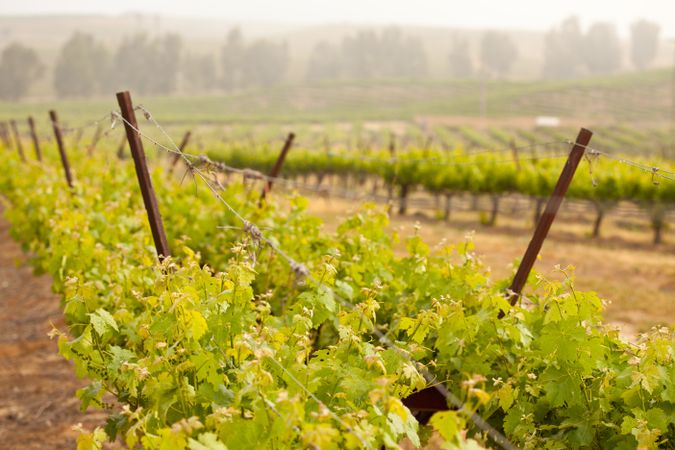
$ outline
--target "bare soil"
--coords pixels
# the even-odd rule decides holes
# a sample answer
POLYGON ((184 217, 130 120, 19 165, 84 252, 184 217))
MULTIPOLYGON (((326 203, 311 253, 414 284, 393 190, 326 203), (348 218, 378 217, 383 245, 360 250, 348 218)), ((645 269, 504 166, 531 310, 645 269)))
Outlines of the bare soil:
POLYGON ((56 340, 51 340, 47 335, 54 325, 61 329, 65 328, 57 296, 51 292, 51 279, 47 276, 34 276, 18 244, 10 239, 8 223, 0 218, 0 448, 9 450, 40 449, 75 449, 78 433, 71 428, 80 422, 87 430, 104 421, 102 412, 81 413, 75 393, 85 382, 76 378, 72 364, 59 355, 56 340))

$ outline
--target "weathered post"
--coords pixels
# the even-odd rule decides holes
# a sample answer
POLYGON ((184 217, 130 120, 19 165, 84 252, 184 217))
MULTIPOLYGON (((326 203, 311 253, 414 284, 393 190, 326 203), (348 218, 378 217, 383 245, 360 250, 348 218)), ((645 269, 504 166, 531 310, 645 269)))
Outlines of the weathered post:
POLYGON ((1 139, 6 150, 11 150, 11 142, 9 136, 8 127, 6 122, 0 122, 0 139, 1 139))
POLYGON ((182 153, 184 149, 188 144, 191 137, 191 132, 187 131, 184 135, 182 140, 178 148, 179 149, 179 153, 174 154, 171 163, 169 170, 169 174, 172 174, 177 164, 181 157, 180 153, 182 153))
MULTIPOLYGON (((510 289, 511 293, 510 302, 513 306, 520 295, 540 249, 572 180, 579 163, 592 136, 592 132, 582 128, 572 149, 554 190, 550 198, 545 211, 540 220, 510 289)), ((423 412, 433 412, 449 409, 445 399, 435 387, 428 387, 412 394, 402 400, 404 405, 414 411, 423 412)), ((500 313, 498 318, 502 318, 504 314, 500 313)))
POLYGON ((35 153, 38 161, 42 161, 42 156, 39 141, 36 133, 34 120, 32 116, 28 116, 28 123, 33 143, 35 153))
MULTIPOLYGON (((394 176, 389 182, 385 181, 387 185, 387 195, 388 213, 393 207, 393 199, 395 186, 394 186, 397 175, 398 168, 398 164, 396 160, 396 140, 392 132, 389 148, 390 160, 394 170, 394 176)), ((400 147, 404 147, 403 143, 400 147)))
POLYGON ((90 158, 93 154, 93 152, 101 137, 102 133, 102 128, 101 124, 98 124, 93 138, 92 141, 87 150, 88 155, 90 158))
POLYGON ((53 110, 49 110, 49 114, 52 124, 55 137, 59 151, 67 182, 69 187, 72 188, 73 186, 73 181, 72 177, 69 163, 66 152, 64 146, 63 139, 60 127, 58 121, 57 113, 53 110))
POLYGON ((123 136, 118 146, 116 154, 119 159, 123 159, 125 158, 124 151, 128 140, 126 136, 123 136))
POLYGON ((169 256, 170 252, 161 216, 159 210, 155 193, 148 170, 147 163, 133 106, 130 95, 128 91, 116 93, 118 102, 124 122, 126 133, 133 159, 137 176, 155 245, 160 261, 169 256))
POLYGON ((24 153, 22 144, 20 136, 18 130, 17 125, 15 120, 10 120, 10 124, 13 134, 14 139, 17 147, 18 152, 22 161, 25 162, 26 158, 24 153))
POLYGON ((73 141, 72 147, 76 150, 80 147, 79 146, 81 140, 84 133, 84 128, 78 128, 76 132, 73 141))
MULTIPOLYGON (((286 157, 292 145, 295 138, 295 133, 289 133, 282 149, 269 175, 270 178, 274 178, 278 177, 281 170, 286 157)), ((260 203, 266 198, 267 194, 271 191, 273 184, 272 179, 270 179, 264 184, 263 190, 261 194, 260 203)))
MULTIPOLYGON (((582 128, 570 153, 556 185, 543 213, 540 217, 532 238, 524 255, 510 288, 509 303, 514 306, 522 292, 532 268, 541 249, 573 178, 577 168, 593 135, 592 131, 582 128)), ((500 319, 505 314, 500 313, 500 319)))
POLYGON ((512 154, 516 168, 517 171, 520 171, 521 167, 519 157, 518 146, 517 148, 515 140, 511 140, 510 145, 512 152, 512 154))

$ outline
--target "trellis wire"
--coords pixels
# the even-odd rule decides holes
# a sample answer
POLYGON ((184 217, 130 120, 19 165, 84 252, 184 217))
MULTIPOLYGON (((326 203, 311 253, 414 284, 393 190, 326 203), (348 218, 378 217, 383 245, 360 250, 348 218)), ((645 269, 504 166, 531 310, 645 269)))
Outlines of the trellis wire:
POLYGON ((598 150, 592 147, 586 147, 591 156, 603 156, 618 162, 638 169, 644 172, 652 174, 653 177, 657 177, 671 181, 675 181, 675 172, 669 171, 656 166, 650 166, 621 157, 616 156, 609 153, 598 150))
MULTIPOLYGON (((83 125, 76 127, 66 127, 59 124, 58 125, 63 133, 69 133, 83 131, 106 122, 110 119, 111 115, 110 113, 107 113, 100 118, 89 122, 88 122, 83 125)), ((50 119, 50 125, 55 125, 50 119)), ((114 122, 111 127, 114 128, 114 122)))
MULTIPOLYGON (((354 305, 339 295, 330 287, 315 278, 303 263, 299 263, 263 234, 257 226, 246 219, 223 198, 205 174, 189 160, 188 156, 182 153, 171 139, 175 148, 171 149, 148 137, 118 114, 119 118, 136 131, 140 136, 149 140, 159 148, 173 154, 177 154, 181 156, 191 172, 196 174, 206 185, 217 199, 236 217, 241 221, 245 229, 256 230, 253 234, 287 262, 298 278, 306 278, 316 285, 329 291, 344 307, 358 312, 366 319, 365 323, 370 323, 369 319, 354 305)), ((466 413, 466 405, 444 386, 435 382, 435 378, 422 363, 413 358, 404 350, 396 345, 373 325, 370 329, 380 342, 395 351, 410 363, 415 365, 426 381, 430 384, 456 408, 466 413)), ((475 412, 471 412, 469 416, 470 420, 505 450, 516 450, 516 446, 475 412)), ((153 119, 150 114, 146 114, 146 118, 151 121, 166 134, 161 125, 153 119)))
MULTIPOLYGON (((287 261, 296 272, 303 272, 308 279, 331 291, 336 298, 345 306, 355 310, 354 305, 339 296, 329 287, 317 282, 303 264, 299 264, 292 258, 266 238, 255 225, 248 221, 233 208, 218 194, 216 186, 212 185, 206 174, 197 167, 187 158, 196 158, 212 167, 218 167, 218 164, 201 155, 192 155, 171 149, 152 139, 135 129, 144 139, 148 139, 159 148, 165 151, 180 155, 183 159, 192 173, 196 173, 223 204, 244 224, 244 228, 249 230, 252 235, 254 230, 258 230, 256 235, 287 261)), ((589 146, 586 147, 591 155, 599 155, 636 168, 640 170, 670 181, 675 181, 670 175, 675 175, 675 173, 655 166, 650 166, 604 152, 589 146)), ((406 357, 408 361, 422 367, 421 372, 430 384, 434 379, 422 364, 410 358, 404 350, 396 346, 384 335, 374 328, 373 332, 382 342, 406 357)), ((456 407, 463 409, 464 404, 442 385, 437 385, 437 389, 456 407)), ((287 184, 291 184, 297 187, 308 188, 308 186, 302 186, 298 183, 281 177, 272 177, 256 172, 256 178, 264 179, 287 184)), ((477 415, 470 419, 497 442, 505 448, 510 448, 505 446, 488 431, 481 426, 482 418, 477 415)), ((168 133, 148 114, 146 109, 137 107, 147 113, 146 118, 154 122, 157 127, 170 141, 176 147, 175 143, 168 133)), ((251 171, 246 169, 236 169, 222 164, 224 170, 250 176, 251 171)), ((442 158, 424 158, 416 159, 403 159, 410 162, 420 161, 440 161, 442 158)), ((395 162, 398 158, 372 158, 381 161, 390 161, 395 162)), ((475 163, 472 161, 457 163, 448 162, 449 165, 459 165, 475 163)), ((84 127, 98 125, 102 119, 84 127)), ((513 160, 493 162, 498 163, 514 162, 513 160)), ((571 143, 567 141, 561 141, 554 144, 571 143)), ((297 380, 299 387, 307 388, 297 380)), ((80 128, 67 128, 69 132, 80 128)), ((546 159, 546 157, 535 157, 531 159, 546 159)), ((544 143, 543 145, 551 145, 554 143, 544 143)), ((316 189, 325 191, 325 187, 316 189)), ((482 424, 489 427, 487 423, 482 424)), ((537 145, 530 145, 531 148, 537 145)), ((473 154, 480 154, 480 151, 473 154)), ((522 161, 528 158, 521 158, 522 161)), ((470 152, 466 156, 471 156, 470 152)))

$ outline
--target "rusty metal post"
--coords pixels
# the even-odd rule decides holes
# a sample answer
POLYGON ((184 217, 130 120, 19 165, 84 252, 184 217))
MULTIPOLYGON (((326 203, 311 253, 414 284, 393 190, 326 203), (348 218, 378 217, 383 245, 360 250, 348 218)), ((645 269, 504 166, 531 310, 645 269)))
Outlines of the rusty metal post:
POLYGON ((592 131, 582 128, 570 153, 553 192, 539 221, 510 288, 511 293, 509 299, 511 305, 515 305, 520 295, 543 244, 575 174, 577 168, 593 135, 592 131))
MULTIPOLYGON (((191 133, 192 132, 188 131, 184 134, 184 136, 178 148, 181 153, 182 153, 184 149, 187 145, 188 144, 191 137, 191 133)), ((169 170, 169 174, 172 174, 178 162, 181 158, 180 154, 176 153, 178 154, 174 154, 169 170)))
POLYGON ((73 186, 73 181, 72 177, 69 163, 65 149, 62 135, 58 120, 57 113, 53 110, 49 111, 50 120, 51 120, 55 137, 59 151, 67 182, 69 187, 72 188, 73 186))
POLYGON ((124 123, 127 137, 131 151, 141 192, 148 217, 155 245, 160 261, 166 257, 170 256, 170 252, 161 216, 159 210, 155 193, 148 170, 146 159, 131 98, 128 91, 118 92, 117 97, 124 123))
POLYGON ((26 158, 24 153, 22 144, 20 136, 18 130, 17 125, 15 120, 10 120, 10 124, 13 134, 14 139, 17 147, 17 149, 22 161, 25 162, 26 158))
POLYGON ((42 161, 42 155, 41 151, 38 137, 36 133, 34 120, 32 116, 29 116, 27 119, 30 131, 36 157, 38 161, 42 161))
MULTIPOLYGON (((276 178, 281 171, 283 164, 288 153, 292 145, 295 138, 295 133, 289 133, 282 149, 269 175, 270 178, 276 178)), ((266 182, 261 194, 260 203, 264 200, 271 190, 274 182, 270 179, 266 182)))

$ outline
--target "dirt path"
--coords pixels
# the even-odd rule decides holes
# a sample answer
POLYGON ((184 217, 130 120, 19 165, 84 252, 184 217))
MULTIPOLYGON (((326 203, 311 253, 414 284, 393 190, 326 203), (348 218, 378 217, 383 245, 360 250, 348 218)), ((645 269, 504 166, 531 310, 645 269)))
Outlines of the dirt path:
POLYGON ((58 297, 50 291, 51 279, 47 276, 34 277, 30 267, 16 265, 26 260, 19 246, 9 238, 9 224, 0 218, 0 447, 4 449, 75 449, 77 433, 71 429, 74 424, 81 423, 88 429, 103 422, 103 416, 98 412, 83 414, 79 411, 79 401, 75 396, 75 391, 83 385, 83 381, 76 378, 72 364, 58 355, 57 342, 46 335, 52 329, 51 322, 63 330, 64 326, 58 297))

